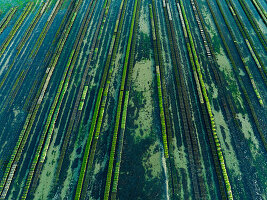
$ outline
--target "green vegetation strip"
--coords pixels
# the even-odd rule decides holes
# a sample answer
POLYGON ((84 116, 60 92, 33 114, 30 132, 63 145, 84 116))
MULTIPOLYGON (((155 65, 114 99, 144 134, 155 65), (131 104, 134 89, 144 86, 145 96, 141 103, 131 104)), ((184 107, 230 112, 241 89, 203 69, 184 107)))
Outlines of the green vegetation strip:
MULTIPOLYGON (((247 31, 244 27, 244 25, 239 17, 237 16, 235 8, 230 6, 230 10, 233 16, 240 31, 250 52, 256 64, 264 82, 267 87, 267 83, 266 72, 264 66, 261 60, 252 43, 252 41, 247 31)), ((226 18, 221 5, 219 1, 217 0, 216 1, 221 13, 231 35, 231 27, 228 22, 226 18)), ((234 39, 235 43, 237 43, 236 39, 235 41, 234 39)))
MULTIPOLYGON (((9 67, 6 73, 5 74, 4 78, 1 80, 0 87, 1 88, 4 84, 9 74, 13 68, 20 53, 25 44, 31 35, 33 30, 39 21, 43 13, 46 11, 47 7, 47 6, 50 1, 47 1, 42 7, 41 5, 30 25, 24 34, 23 37, 20 42, 17 48, 18 50, 14 59, 13 60, 12 64, 9 67)), ((12 104, 9 97, 8 99, 7 97, 6 102, 6 106, 8 102, 9 104, 10 105, 12 104)), ((21 81, 17 88, 16 86, 14 89, 19 90, 21 85, 22 85, 22 83, 21 81)), ((12 87, 11 93, 13 93, 13 89, 12 87)), ((24 75, 24 76, 25 77, 27 74, 24 75)), ((28 72, 28 70, 25 71, 28 72)))
POLYGON ((6 21, 10 15, 14 8, 11 8, 6 14, 3 18, 0 23, 0 29, 6 21))
POLYGON ((220 28, 220 26, 216 19, 216 18, 210 3, 209 0, 207 0, 208 5, 214 20, 216 26, 224 45, 224 46, 229 58, 238 81, 240 87, 247 102, 248 106, 250 110, 254 121, 257 129, 259 133, 265 149, 267 152, 267 141, 263 132, 261 128, 259 123, 258 118, 255 111, 245 86, 240 76, 235 62, 227 43, 223 34, 220 28))
MULTIPOLYGON (((28 195, 34 195, 34 193, 38 184, 39 179, 46 155, 53 132, 53 128, 55 128, 54 127, 50 128, 46 139, 46 143, 43 149, 40 157, 40 161, 36 167, 34 177, 33 179, 30 188, 31 186, 30 194, 28 195)), ((61 36, 59 35, 65 34, 66 31, 64 30, 65 28, 70 26, 70 24, 72 17, 72 13, 74 13, 77 7, 76 5, 77 1, 71 1, 68 8, 67 12, 66 12, 64 17, 58 30, 53 42, 51 43, 55 43, 58 39, 57 38, 61 36)), ((48 52, 45 59, 46 61, 49 60, 50 54, 55 54, 51 52, 48 52)), ((57 119, 57 115, 53 117, 52 116, 53 123, 52 121, 53 125, 55 123, 57 119)), ((58 104, 56 110, 55 108, 55 113, 58 113, 60 108, 60 104, 58 107, 58 104)), ((73 60, 77 58, 74 58, 77 57, 77 53, 76 55, 75 53, 73 60)), ((53 44, 52 44, 50 48, 54 49, 53 44)), ((60 102, 63 100, 61 99, 58 101, 60 102)), ((70 76, 72 72, 69 72, 70 76)), ((60 97, 64 98, 62 96, 62 95, 60 97)), ((78 12, 77 10, 76 13, 78 12)), ((88 22, 90 21, 89 19, 88 22)))
POLYGON ((157 44, 156 39, 157 41, 155 30, 155 25, 152 8, 151 3, 149 6, 150 16, 150 18, 152 33, 153 42, 154 50, 155 63, 156 73, 157 82, 158 92, 159 103, 160 113, 161 124, 162 136, 164 150, 164 154, 165 158, 169 158, 168 147, 166 130, 165 115, 163 101, 162 90, 162 86, 160 74, 159 63, 158 52, 157 48, 157 44))
POLYGON ((159 104, 160 110, 160 116, 161 120, 162 132, 163 144, 165 157, 167 158, 169 157, 168 153, 168 149, 167 138, 166 131, 165 118, 163 105, 162 94, 161 79, 160 75, 159 66, 156 66, 157 81, 158 89, 159 104))
MULTIPOLYGON (((13 66, 14 66, 17 59, 19 55, 19 52, 17 52, 15 58, 14 58, 12 63, 9 67, 0 83, 0 88, 2 88, 9 74, 13 68, 13 66)), ((4 43, 1 47, 2 48, 4 48, 2 50, 5 50, 7 47, 12 38, 10 37, 12 36, 8 36, 8 37, 4 43), (9 38, 11 38, 10 40, 9 42, 9 38)), ((11 34, 14 28, 14 31, 17 25, 16 24, 18 24, 19 18, 18 21, 17 21, 12 30, 10 34, 11 34)), ((23 16, 22 18, 23 13, 20 17, 22 21, 23 16)), ((16 32, 13 32, 13 36, 11 37, 14 37, 15 33, 16 32)), ((5 51, 3 51, 3 53, 0 53, 0 58, 1 56, 4 52, 5 51)), ((26 7, 25 10, 26 11, 28 7, 26 7)), ((24 33, 27 34, 27 31, 24 33)), ((31 5, 29 4, 31 3, 27 4, 27 5, 31 5)), ((31 8, 33 5, 32 3, 31 8)), ((26 16, 24 19, 25 21, 26 16)), ((21 23, 20 26, 22 23, 21 21, 21 23)))
POLYGON ((11 8, 9 12, 8 12, 6 17, 1 21, 0 26, 0 34, 2 34, 2 33, 8 25, 13 17, 17 10, 17 7, 13 7, 15 8, 11 8))
POLYGON ((7 48, 11 41, 14 37, 18 30, 22 25, 25 20, 29 14, 34 4, 34 2, 29 2, 23 12, 20 16, 18 20, 17 20, 8 36, 2 45, 1 44, 0 51, 0 56, 1 58, 7 48))
MULTIPOLYGON (((106 181, 104 196, 104 200, 108 200, 109 198, 112 174, 114 162, 114 158, 115 154, 117 141, 119 126, 121 118, 122 106, 124 96, 125 84, 127 80, 126 77, 128 73, 129 69, 127 72, 128 67, 130 52, 135 45, 132 41, 134 36, 133 35, 135 32, 136 27, 135 24, 137 9, 137 2, 139 1, 135 0, 134 10, 132 15, 132 19, 131 23, 129 36, 127 45, 126 54, 124 62, 122 78, 121 82, 120 93, 119 92, 117 111, 113 136, 111 148, 110 152, 108 169, 106 181)), ((121 3, 121 7, 122 9, 122 5, 121 3)))
POLYGON ((9 94, 7 99, 3 102, 5 102, 1 109, 0 113, 2 113, 7 107, 11 108, 10 107, 13 103, 17 94, 19 91, 19 89, 23 82, 25 78, 28 71, 28 69, 22 69, 22 70, 19 74, 19 75, 14 84, 12 87, 10 94, 9 94))
MULTIPOLYGON (((155 0, 152 0, 152 7, 154 24, 156 41, 156 47, 154 44, 154 52, 157 52, 158 62, 160 73, 161 83, 162 89, 163 101, 165 117, 167 137, 169 159, 166 159, 167 173, 168 178, 167 176, 169 186, 168 187, 172 189, 173 188, 172 192, 169 194, 171 198, 174 193, 173 199, 174 198, 179 198, 180 193, 179 192, 178 184, 176 184, 178 181, 179 174, 175 167, 175 163, 173 153, 173 142, 172 138, 174 133, 173 134, 170 112, 169 107, 170 109, 170 105, 168 101, 168 93, 166 85, 165 75, 165 71, 163 58, 161 45, 160 38, 159 28, 157 16, 158 18, 158 15, 156 9, 155 0), (169 139, 169 144, 168 142, 169 139)), ((167 23, 167 28, 168 26, 168 20, 167 23)), ((157 58, 155 61, 157 62, 157 58)))
MULTIPOLYGON (((92 14, 93 13, 97 0, 93 1, 91 1, 87 11, 87 15, 84 19, 82 23, 81 27, 79 31, 78 36, 75 42, 74 47, 71 53, 67 64, 65 74, 64 72, 64 77, 61 82, 63 81, 63 80, 66 76, 67 71, 70 71, 67 73, 69 73, 65 81, 64 86, 60 85, 58 89, 58 94, 61 90, 61 94, 59 98, 60 100, 60 104, 54 103, 58 105, 57 106, 54 112, 54 115, 51 123, 47 122, 50 123, 50 127, 48 131, 49 132, 48 137, 49 138, 46 142, 40 161, 40 162, 44 162, 48 148, 48 147, 50 143, 52 133, 59 111, 62 102, 65 94, 68 87, 69 81, 73 70, 76 65, 75 64, 83 42, 86 33, 88 28, 88 26, 91 20, 92 15, 91 14, 89 18, 90 10, 92 14), (91 6, 94 1, 94 6, 92 10, 91 6)), ((83 92, 82 100, 84 100, 86 95, 86 93, 88 90, 88 86, 85 86, 85 88, 83 92)), ((51 121, 51 120, 52 119, 48 120, 51 121)))
MULTIPOLYGON (((48 125, 50 122, 49 129, 45 130, 48 131, 47 136, 47 138, 41 154, 40 161, 37 167, 34 180, 33 181, 32 185, 36 185, 38 182, 38 178, 42 169, 43 164, 45 160, 46 156, 52 136, 55 124, 56 123, 59 112, 65 93, 67 89, 70 77, 72 73, 74 66, 77 69, 75 64, 77 59, 83 42, 84 42, 84 38, 87 31, 88 31, 88 27, 94 12, 96 5, 98 1, 91 1, 84 16, 75 44, 73 50, 76 48, 74 55, 73 54, 74 51, 72 51, 71 55, 67 64, 68 68, 70 64, 71 64, 70 68, 68 73, 69 73, 65 81, 64 86, 63 86, 61 95, 60 95, 58 103, 54 111, 53 117, 48 121, 47 120, 48 125)), ((36 189, 32 187, 32 192, 36 189)), ((86 88, 89 89, 85 86, 84 94, 86 90, 86 88)), ((82 104, 84 103, 82 99, 82 104)))
MULTIPOLYGON (((55 54, 54 54, 49 66, 44 77, 43 78, 41 85, 37 93, 36 97, 27 117, 22 130, 20 134, 19 139, 17 142, 4 174, 3 178, 0 183, 1 197, 5 197, 9 188, 9 186, 13 178, 16 168, 21 156, 24 147, 36 117, 36 115, 38 111, 44 96, 50 80, 58 60, 66 41, 68 34, 62 34, 62 36, 60 39, 56 49, 57 49, 55 54)), ((67 27, 67 29, 69 29, 72 27, 67 27)), ((69 32, 69 30, 66 30, 66 32, 69 32)))
POLYGON ((35 16, 33 20, 32 20, 30 25, 24 34, 23 37, 20 42, 18 46, 17 47, 18 51, 17 54, 19 54, 23 48, 25 44, 32 34, 33 31, 39 21, 43 15, 47 10, 49 3, 50 5, 50 0, 47 1, 42 3, 42 4, 39 8, 36 15, 35 16))
MULTIPOLYGON (((47 1, 43 8, 41 5, 37 13, 32 21, 30 25, 24 34, 22 39, 20 43, 17 48, 18 50, 14 59, 13 60, 12 64, 9 67, 2 80, 1 79, 0 88, 4 85, 4 84, 9 74, 13 68, 16 63, 18 57, 22 49, 32 33, 32 32, 34 28, 37 24, 41 17, 44 12, 46 11, 48 2, 50 2, 51 1, 47 1)), ((19 90, 21 85, 22 85, 22 82, 14 89, 19 90)), ((5 102, 9 102, 10 106, 11 105, 10 100, 9 98, 5 100, 7 101, 5 102)), ((29 70, 29 66, 26 71, 27 73, 29 70)), ((25 76, 27 75, 26 73, 25 76)), ((11 91, 13 91, 12 89, 11 91)))
MULTIPOLYGON (((56 16, 64 1, 65 0, 58 0, 55 5, 49 17, 46 22, 42 31, 38 38, 36 43, 33 48, 30 55, 30 58, 34 59, 39 50, 45 38, 47 33, 53 22, 56 16)), ((51 0, 50 4, 52 2, 51 0)))
MULTIPOLYGON (((40 162, 44 162, 46 155, 50 142, 54 128, 57 117, 59 113, 60 107, 67 89, 68 88, 68 84, 70 79, 74 64, 70 67, 70 65, 74 56, 74 53, 78 55, 79 51, 76 51, 76 47, 79 40, 83 41, 83 38, 81 38, 77 37, 75 44, 76 42, 76 44, 71 53, 60 83, 55 97, 52 105, 50 109, 42 135, 39 141, 39 144, 36 151, 34 159, 30 168, 30 171, 28 175, 21 199, 26 199, 28 194, 28 193, 31 183, 39 157, 40 157, 39 163, 40 162)), ((68 35, 72 27, 77 15, 77 13, 82 2, 82 0, 78 1, 77 0, 77 4, 70 18, 70 23, 68 23, 66 34, 68 35)), ((81 30, 83 27, 82 25, 81 30)))
MULTIPOLYGON (((246 62, 242 52, 238 45, 237 38, 236 38, 232 29, 223 12, 222 7, 219 1, 217 0, 216 0, 220 11, 223 17, 224 21, 225 22, 229 32, 234 42, 234 44, 238 52, 238 54, 240 58, 241 59, 246 72, 247 72, 248 76, 249 76, 250 82, 252 86, 257 98, 258 98, 258 102, 259 102, 261 106, 263 106, 263 102, 259 92, 256 85, 253 77, 246 62)), ((262 70, 260 70, 265 83, 267 86, 267 81, 262 70)))
MULTIPOLYGON (((245 27, 244 22, 243 24, 242 20, 237 13, 237 12, 232 2, 233 1, 226 0, 228 7, 231 12, 238 27, 242 35, 255 62, 264 80, 265 80, 264 75, 267 76, 267 72, 263 63, 259 55, 254 46, 251 38, 249 33, 245 27), (264 73, 265 74, 262 74, 261 70, 263 70, 264 73)), ((218 1, 219 2, 218 0, 217 0, 216 1, 219 7, 218 1)), ((265 50, 266 52, 266 49, 265 50)))
MULTIPOLYGON (((219 89, 218 91, 220 99, 226 113, 228 120, 233 119, 237 127, 241 130, 241 126, 239 122, 236 117, 236 113, 232 101, 231 96, 225 87, 227 84, 223 78, 217 62, 214 50, 212 45, 212 41, 209 35, 203 18, 196 0, 191 0, 191 4, 193 8, 195 15, 204 44, 206 51, 212 70, 214 74, 216 83, 219 89), (232 117, 227 104, 228 103, 233 116, 232 117)), ((203 104, 201 104, 201 108, 205 124, 210 147, 213 158, 216 173, 219 185, 220 192, 221 198, 225 200, 227 199, 226 194, 224 182, 222 175, 219 161, 216 150, 216 146, 213 138, 212 129, 210 125, 209 119, 208 115, 207 110, 203 104)))
POLYGON ((22 25, 26 18, 29 14, 34 4, 34 2, 29 2, 23 12, 20 16, 18 20, 17 20, 8 36, 2 45, 1 44, 0 51, 0 57, 2 56, 7 48, 11 41, 14 37, 18 30, 22 25))
MULTIPOLYGON (((129 96, 131 85, 132 71, 133 71, 136 47, 137 33, 139 24, 140 12, 141 1, 137 0, 137 2, 135 2, 134 13, 136 9, 135 20, 134 17, 131 19, 136 21, 134 25, 133 34, 131 47, 130 50, 130 57, 128 69, 127 80, 126 84, 124 100, 121 119, 120 128, 120 133, 118 142, 117 151, 116 162, 114 171, 112 188, 111 199, 111 200, 115 200, 117 195, 117 190, 119 178, 119 175, 121 160, 123 145, 126 121, 128 104, 129 100, 129 96)), ((133 25, 133 21, 132 20, 131 27, 131 29, 133 25)), ((128 44, 129 44, 130 38, 129 36, 128 44)))
MULTIPOLYGON (((258 37, 266 52, 267 48, 266 45, 266 41, 265 37, 260 28, 250 9, 247 5, 245 1, 243 0, 238 0, 246 15, 258 37)), ((232 4, 233 6, 233 3, 232 4)))
POLYGON ((89 70, 91 66, 91 61, 95 47, 97 38, 99 34, 100 28, 103 23, 105 23, 109 8, 110 8, 110 0, 104 2, 104 3, 97 26, 90 49, 90 51, 86 65, 83 75, 79 90, 74 107, 74 109, 71 116, 67 131, 65 135, 64 139, 60 153, 60 157, 58 163, 58 165, 56 171, 56 181, 58 181, 62 166, 65 155, 67 150, 70 137, 72 132, 75 132, 80 120, 82 110, 78 110, 78 106, 79 106, 82 95, 83 92, 86 86, 85 84, 89 82, 90 77, 89 72, 89 70))
MULTIPOLYGON (((98 34, 96 42, 95 47, 93 58, 93 60, 96 60, 96 58, 98 54, 99 47, 101 40, 101 38, 103 33, 104 25, 106 20, 105 18, 102 24, 101 22, 101 28, 100 26, 99 34, 98 34)), ((105 12, 105 16, 107 15, 108 11, 107 9, 105 12)))
POLYGON ((224 158, 221 150, 221 146, 216 132, 216 128, 214 119, 209 99, 207 93, 204 81, 203 82, 203 77, 197 55, 194 43, 187 18, 186 15, 182 0, 180 0, 180 6, 177 2, 177 7, 179 11, 180 14, 182 10, 182 15, 184 19, 185 25, 189 38, 191 49, 188 45, 188 50, 190 54, 193 54, 194 60, 190 59, 192 65, 192 69, 195 75, 197 72, 197 76, 195 76, 195 78, 196 84, 200 84, 202 92, 208 112, 213 133, 215 143, 216 143, 217 148, 217 152, 220 162, 224 180, 228 197, 228 199, 233 199, 233 197, 230 183, 226 169, 225 164, 224 158))
POLYGON ((128 104, 129 100, 129 91, 126 91, 125 94, 123 109, 121 122, 120 131, 120 135, 118 143, 116 162, 114 172, 113 182, 112 189, 111 200, 116 200, 117 190, 119 178, 120 169, 122 150, 123 146, 123 142, 125 130, 126 121, 128 104))
MULTIPOLYGON (((196 168, 196 170, 200 171, 203 170, 200 157, 200 150, 199 143, 198 143, 196 130, 193 123, 192 118, 189 101, 189 95, 186 91, 186 87, 184 78, 182 75, 183 68, 180 65, 180 83, 182 87, 184 106, 186 117, 184 116, 183 117, 184 122, 185 126, 187 125, 189 130, 186 137, 186 141, 188 146, 188 150, 190 147, 193 154, 192 154, 196 168), (186 123, 186 119, 187 117, 188 122, 189 123, 186 123)), ((200 197, 205 199, 207 194, 203 176, 202 173, 197 173, 198 182, 199 185, 200 197)), ((178 9, 180 18, 185 36, 186 45, 189 50, 190 50, 190 43, 188 38, 188 34, 185 26, 183 16, 180 9, 178 9)), ((193 72, 193 75, 196 81, 196 87, 198 95, 201 105, 204 103, 203 96, 196 72, 193 72)), ((193 56, 191 52, 192 51, 188 51, 190 60, 191 61, 193 60, 193 56)), ((174 31, 172 31, 172 35, 175 35, 174 31)), ((177 43, 174 48, 177 49, 177 43)), ((195 191, 196 189, 196 184, 194 187, 195 191)), ((195 181, 196 182, 197 180, 192 180, 193 182, 195 181)), ((175 39, 173 39, 175 42, 176 43, 175 39)), ((178 64, 179 60, 177 60, 178 64)), ((176 55, 178 54, 177 52, 176 55)))
POLYGON ((266 20, 267 17, 267 14, 265 10, 263 8, 261 4, 261 3, 258 2, 258 0, 254 0, 250 1, 252 2, 260 16, 261 16, 262 19, 266 26, 267 22, 267 18, 266 20))
MULTIPOLYGON (((167 1, 163 1, 163 6, 164 10, 165 20, 167 27, 168 34, 171 52, 171 55, 176 83, 177 92, 177 96, 179 104, 181 111, 180 113, 183 124, 183 131, 186 139, 187 151, 189 155, 189 162, 193 188, 194 194, 195 199, 206 198, 206 191, 203 174, 201 171, 203 170, 202 166, 201 161, 199 146, 196 133, 195 125, 192 119, 189 96, 185 82, 183 74, 183 68, 181 62, 180 54, 179 54, 176 34, 173 23, 170 9, 170 5, 167 1), (199 171, 199 173, 196 172, 199 171)), ((178 189, 177 183, 177 179, 175 176, 175 164, 173 159, 170 159, 172 172, 174 193, 175 195, 179 194, 178 189)), ((199 95, 201 103, 203 102, 201 90, 199 84, 197 84, 197 88, 199 95)), ((169 145, 169 153, 171 158, 173 150, 171 150, 172 145, 169 145)), ((168 143, 171 144, 169 141, 172 141, 172 137, 168 135, 168 143)), ((189 43, 187 40, 187 46, 189 43)))
MULTIPOLYGON (((36 93, 37 85, 39 85, 39 81, 43 75, 43 71, 49 64, 53 56, 56 51, 56 46, 61 36, 64 31, 67 21, 73 10, 73 8, 74 0, 72 0, 69 4, 68 8, 63 18, 55 36, 49 49, 47 53, 46 54, 44 62, 40 71, 36 77, 36 78, 31 88, 23 107, 23 110, 28 110, 28 109, 32 103, 31 102, 32 98, 34 98, 34 94, 36 93)), ((30 62, 29 67, 31 64, 30 62)), ((32 60, 31 60, 32 62, 34 61, 32 60)), ((49 69, 50 68, 46 69, 49 70, 49 69)))
POLYGON ((12 88, 11 87, 11 91, 10 94, 9 94, 7 99, 4 101, 3 100, 4 104, 4 105, 1 106, 1 110, 0 114, 1 113, 5 110, 7 106, 10 102, 11 100, 12 102, 12 95, 14 92, 16 87, 19 83, 23 74, 24 74, 24 69, 22 69, 20 73, 19 74, 19 75, 15 81, 15 82, 12 88))
POLYGON ((99 136, 103 118, 109 87, 111 77, 113 70, 114 64, 118 49, 118 44, 120 39, 120 35, 124 17, 125 16, 126 2, 128 2, 123 0, 121 3, 120 10, 118 14, 117 21, 119 21, 119 29, 114 28, 113 36, 110 44, 109 51, 101 81, 96 102, 92 120, 86 145, 81 168, 78 183, 76 190, 75 199, 83 199, 86 195, 87 188, 90 180, 84 177, 90 174, 94 158, 95 152, 96 147, 99 136), (123 5, 123 10, 121 9, 123 5), (92 148, 90 147, 92 143, 92 148), (91 148, 91 153, 90 151, 91 148))

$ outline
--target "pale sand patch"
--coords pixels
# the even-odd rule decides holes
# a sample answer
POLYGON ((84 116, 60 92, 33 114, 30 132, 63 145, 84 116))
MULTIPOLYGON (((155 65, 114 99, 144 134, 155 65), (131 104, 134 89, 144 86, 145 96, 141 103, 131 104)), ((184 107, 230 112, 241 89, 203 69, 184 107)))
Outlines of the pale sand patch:
POLYGON ((14 113, 15 117, 15 119, 20 112, 21 114, 21 111, 19 110, 14 109, 13 111, 14 113))
MULTIPOLYGON (((175 165, 177 169, 184 169, 186 174, 187 179, 189 180, 188 164, 188 159, 187 161, 186 156, 184 144, 178 150, 177 145, 173 145, 173 152, 175 161, 175 165)), ((190 181, 187 181, 187 186, 184 186, 187 187, 189 191, 191 187, 190 181)), ((182 186, 181 188, 181 197, 185 196, 184 195, 184 190, 182 186)), ((176 144, 177 144, 176 137, 173 138, 173 143, 176 144)))
POLYGON ((214 114, 214 118, 217 130, 217 134, 220 142, 223 154, 225 159, 226 165, 229 170, 233 172, 234 175, 240 177, 241 175, 240 167, 235 152, 233 148, 233 144, 231 142, 231 138, 230 134, 231 134, 225 121, 221 110, 217 112, 213 107, 212 109, 214 114), (224 127, 225 135, 225 141, 224 139, 221 132, 220 126, 224 127), (226 145, 227 143, 227 147, 226 145))
MULTIPOLYGON (((191 187, 192 187, 191 183, 190 179, 191 180, 189 168, 189 162, 187 158, 187 152, 185 150, 185 143, 183 143, 183 145, 177 150, 175 146, 174 151, 174 158, 176 158, 176 165, 177 169, 184 169, 186 175, 186 179, 190 181, 187 181, 187 185, 183 185, 181 188, 181 197, 185 196, 184 195, 184 188, 187 188, 188 191, 192 191, 191 187)), ((192 196, 191 196, 187 199, 190 200, 192 199, 192 196)), ((205 172, 203 170, 204 174, 205 176, 205 172)), ((205 170, 204 166, 203 169, 204 170, 205 170)), ((176 140, 176 138, 174 139, 176 140)), ((176 141, 174 142, 176 143, 176 141)), ((180 175, 182 175, 181 173, 180 175)), ((206 181, 205 182, 206 184, 206 181)))
MULTIPOLYGON (((186 158, 186 154, 184 144, 181 146, 182 147, 178 149, 176 145, 174 145, 174 149, 173 149, 174 154, 174 158, 176 158, 176 162, 175 163, 177 167, 178 168, 182 168, 186 170, 187 172, 188 168, 188 160, 186 158)), ((177 144, 176 143, 176 137, 173 138, 173 143, 177 144)))
POLYGON ((240 69, 239 72, 240 77, 241 76, 245 76, 245 72, 244 71, 240 69))
POLYGON ((51 143, 48 150, 45 163, 43 167, 42 172, 40 176, 39 182, 38 186, 36 190, 34 199, 41 199, 43 198, 48 199, 48 196, 51 188, 53 187, 54 183, 54 179, 55 171, 57 163, 56 161, 59 156, 59 149, 58 147, 54 147, 55 139, 56 141, 56 136, 58 132, 58 129, 54 129, 54 135, 51 143))
MULTIPOLYGON (((110 96, 114 98, 115 103, 114 105, 113 101, 111 105, 111 98, 109 98, 107 103, 106 104, 106 109, 104 110, 109 110, 109 107, 114 107, 112 108, 117 109, 117 105, 119 96, 119 90, 116 89, 118 88, 113 87, 115 81, 119 81, 116 83, 118 84, 117 86, 120 90, 121 84, 121 77, 120 77, 119 73, 123 74, 122 73, 123 69, 123 64, 120 63, 120 59, 122 58, 123 54, 118 52, 115 61, 115 66, 113 70, 113 71, 109 88, 108 96, 110 96), (119 76, 120 78, 115 78, 119 76)), ((110 122, 108 121, 109 117, 109 113, 105 111, 102 125, 101 132, 106 131, 109 129, 110 129, 110 122)), ((113 121, 114 119, 114 124, 116 120, 116 116, 115 114, 113 121)), ((111 130, 111 134, 113 134, 113 130, 111 130)), ((111 139, 112 141, 112 138, 111 139)))
POLYGON ((212 83, 210 85, 206 84, 205 85, 207 92, 209 95, 211 92, 212 97, 211 101, 212 99, 216 99, 218 96, 218 90, 216 86, 212 80, 212 83))
MULTIPOLYGON (((160 161, 161 159, 161 152, 159 151, 155 153, 153 153, 155 149, 155 147, 156 149, 158 144, 159 146, 159 142, 158 141, 149 147, 149 148, 144 154, 142 163, 146 171, 151 170, 153 171, 151 173, 153 177, 158 177, 162 171, 162 166, 160 161), (148 156, 149 156, 148 159, 144 159, 148 156)), ((150 179, 149 176, 148 178, 146 173, 146 179, 150 179)))
POLYGON ((135 64, 132 76, 133 78, 133 88, 138 92, 142 92, 143 97, 146 101, 145 102, 144 108, 140 108, 139 111, 139 115, 138 119, 134 121, 134 124, 138 126, 136 130, 135 139, 139 137, 145 138, 145 137, 149 136, 153 118, 152 113, 153 108, 152 107, 152 96, 151 98, 152 92, 151 85, 147 83, 153 81, 153 74, 152 70, 153 64, 151 60, 145 60, 138 62, 135 64), (142 129, 144 133, 142 137, 139 130, 142 129))
MULTIPOLYGON (((135 131, 135 143, 139 138, 143 139, 144 138, 151 137, 151 131, 153 123, 152 118, 153 120, 153 101, 152 97, 153 89, 152 87, 154 80, 153 72, 154 64, 153 60, 143 60, 136 63, 133 70, 132 79, 133 87, 136 92, 141 92, 141 97, 142 103, 144 103, 143 107, 138 107, 139 114, 138 118, 134 122, 138 127, 135 131), (141 129, 143 133, 141 136, 141 129)), ((160 145, 162 151, 163 149, 162 144, 160 139, 157 139, 154 144, 150 146, 144 154, 142 164, 146 170, 152 170, 151 175, 156 178, 161 174, 163 169, 162 157, 163 151, 154 152, 158 145, 160 145)), ((147 180, 150 179, 147 175, 147 171, 145 174, 147 180)), ((132 98, 130 102, 133 106, 132 98)), ((168 188, 165 189, 168 190, 168 188)))
POLYGON ((66 196, 67 198, 68 192, 72 184, 70 183, 72 182, 74 177, 78 175, 77 168, 75 170, 71 169, 73 168, 71 167, 75 159, 79 155, 77 155, 76 151, 73 151, 70 156, 70 163, 69 167, 67 171, 67 178, 65 179, 63 187, 61 191, 61 197, 65 198, 66 196))
POLYGON ((232 68, 231 64, 224 51, 222 47, 220 47, 220 52, 223 52, 221 53, 216 55, 218 65, 220 66, 220 71, 225 72, 223 73, 230 74, 230 72, 232 76, 229 77, 231 77, 231 81, 234 81, 235 80, 233 76, 232 68))
POLYGON ((212 97, 213 99, 217 99, 218 97, 218 90, 215 84, 213 82, 211 85, 212 89, 213 87, 213 92, 212 97))
POLYGON ((101 167, 100 163, 97 163, 93 166, 95 166, 94 169, 94 174, 96 174, 100 172, 101 167))
POLYGON ((144 6, 146 7, 142 7, 141 10, 140 14, 140 18, 139 22, 140 30, 141 31, 146 34, 150 34, 149 16, 147 13, 148 11, 149 13, 148 7, 144 6))
MULTIPOLYGON (((236 83, 236 80, 234 76, 231 64, 228 58, 227 57, 225 52, 220 43, 220 51, 218 52, 222 52, 220 54, 216 53, 216 57, 218 65, 220 66, 219 70, 223 72, 225 74, 227 83, 230 85, 235 85, 235 89, 237 87, 235 81, 236 83)), ((214 27, 216 27, 213 21, 213 18, 209 12, 207 7, 206 6, 204 7, 203 5, 202 9, 204 10, 203 15, 204 18, 207 24, 208 24, 207 29, 209 33, 211 36, 211 38, 215 36, 219 36, 216 30, 218 30, 214 27)), ((237 89, 236 91, 230 91, 235 93, 235 97, 241 96, 240 95, 240 93, 237 89)), ((240 100, 240 98, 239 98, 239 102, 240 100)))
MULTIPOLYGON (((259 147, 259 142, 256 138, 253 130, 251 125, 247 114, 243 115, 239 113, 238 115, 237 113, 237 116, 241 123, 242 127, 242 133, 244 134, 245 138, 251 141, 253 145, 253 149, 250 150, 255 151, 257 151, 259 147)), ((253 156, 255 155, 253 154, 252 154, 253 156)))
POLYGON ((213 23, 213 18, 211 14, 210 15, 209 10, 206 6, 204 7, 203 5, 201 9, 205 10, 202 13, 204 19, 208 26, 206 26, 206 27, 212 36, 213 37, 215 35, 216 31, 215 26, 216 28, 214 21, 213 23))
MULTIPOLYGON (((225 54, 226 53, 216 54, 217 60, 217 61, 220 67, 220 71, 224 72, 225 80, 228 84, 231 89, 231 93, 236 104, 237 102, 243 109, 243 100, 241 96, 241 93, 238 88, 237 82, 234 76, 231 65, 228 59, 225 54)), ((222 50, 221 52, 223 52, 222 50)), ((241 73, 242 75, 242 72, 241 73)))

